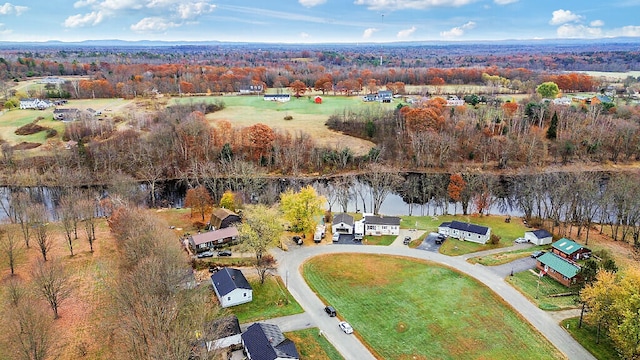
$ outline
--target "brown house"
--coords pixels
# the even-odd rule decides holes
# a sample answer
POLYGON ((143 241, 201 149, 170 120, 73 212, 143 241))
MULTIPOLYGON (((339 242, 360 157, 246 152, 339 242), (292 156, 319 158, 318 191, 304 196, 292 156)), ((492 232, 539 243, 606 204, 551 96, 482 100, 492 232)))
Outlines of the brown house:
POLYGON ((197 253, 208 250, 217 248, 223 245, 235 242, 238 236, 238 231, 236 227, 229 227, 203 233, 196 234, 189 237, 189 244, 192 250, 197 253))
POLYGON ((546 253, 537 258, 537 262, 536 267, 541 273, 547 275, 567 287, 568 287, 574 284, 578 281, 579 274, 581 269, 579 265, 554 253, 546 253))
POLYGON ((241 222, 241 217, 237 214, 227 209, 223 208, 218 208, 213 211, 210 221, 210 225, 215 229, 220 229, 228 227, 233 224, 241 222))
POLYGON ((571 240, 564 238, 552 243, 552 252, 558 255, 563 258, 575 261, 583 259, 588 259, 591 255, 591 250, 571 240))

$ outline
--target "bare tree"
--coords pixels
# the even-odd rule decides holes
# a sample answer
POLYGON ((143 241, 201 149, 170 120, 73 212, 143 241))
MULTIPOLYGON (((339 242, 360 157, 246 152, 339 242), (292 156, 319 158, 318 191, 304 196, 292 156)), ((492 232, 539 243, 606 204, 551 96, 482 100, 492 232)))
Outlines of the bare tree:
POLYGON ((65 234, 66 244, 72 257, 74 254, 73 241, 78 239, 77 229, 80 216, 78 206, 79 196, 74 190, 66 195, 63 196, 59 203, 59 210, 60 218, 65 234))
POLYGON ((15 277, 10 279, 6 288, 7 292, 7 298, 11 306, 16 307, 20 304, 22 299, 27 296, 27 292, 22 282, 19 278, 15 277))
POLYGON ((77 206, 80 217, 82 220, 83 228, 90 246, 90 252, 94 252, 93 246, 96 239, 96 226, 98 206, 95 199, 88 198, 84 198, 78 202, 77 206))
POLYGON ((270 254, 265 254, 258 259, 254 265, 254 267, 259 275, 261 284, 265 284, 264 283, 266 279, 266 275, 271 271, 277 269, 277 262, 275 258, 270 254))
POLYGON ((53 260, 48 262, 42 261, 38 261, 33 270, 32 277, 36 292, 40 294, 47 302, 50 306, 54 314, 54 319, 59 318, 58 310, 61 305, 71 294, 72 286, 71 279, 67 271, 59 261, 53 260))
POLYGON ((16 264, 21 248, 15 235, 12 231, 0 229, 0 251, 8 265, 12 276, 15 274, 15 268, 16 264))
POLYGON ((368 165, 366 172, 363 177, 365 181, 369 184, 373 211, 374 214, 378 214, 382 204, 388 195, 395 190, 397 186, 401 183, 402 179, 398 174, 391 169, 378 164, 374 163, 368 165))
POLYGON ((35 228, 35 239, 43 259, 43 261, 47 261, 47 256, 52 246, 52 239, 49 233, 48 227, 46 209, 45 211, 44 205, 34 205, 32 208, 31 215, 29 215, 34 228, 35 228))
POLYGON ((14 350, 13 353, 18 359, 31 360, 43 360, 49 358, 54 350, 55 340, 55 334, 53 324, 53 320, 45 314, 44 310, 37 301, 22 301, 9 312, 7 312, 7 317, 8 325, 4 330, 9 335, 10 347, 14 350))
POLYGON ((19 192, 12 196, 11 202, 11 206, 16 220, 20 225, 25 243, 25 245, 28 249, 30 246, 31 232, 32 224, 32 220, 30 214, 30 208, 33 204, 29 195, 25 192, 19 192))

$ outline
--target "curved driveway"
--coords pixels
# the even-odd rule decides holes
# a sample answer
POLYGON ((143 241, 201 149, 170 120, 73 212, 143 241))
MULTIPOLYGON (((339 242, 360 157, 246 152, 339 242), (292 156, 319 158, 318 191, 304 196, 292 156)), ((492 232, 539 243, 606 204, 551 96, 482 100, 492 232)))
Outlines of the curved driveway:
POLYGON ((590 360, 595 358, 577 342, 548 314, 533 304, 515 289, 510 286, 497 274, 480 265, 473 265, 469 263, 462 257, 450 257, 434 252, 424 251, 403 247, 388 246, 324 245, 316 246, 290 247, 288 252, 277 251, 276 256, 280 265, 278 269, 279 274, 285 282, 288 289, 309 316, 312 323, 316 325, 322 331, 326 337, 347 360, 376 359, 355 336, 343 334, 338 327, 338 320, 329 317, 323 312, 324 305, 306 283, 301 274, 301 265, 310 258, 323 254, 338 253, 351 253, 382 254, 402 256, 431 261, 451 267, 476 279, 491 289, 501 297, 526 319, 561 352, 569 359, 590 360))

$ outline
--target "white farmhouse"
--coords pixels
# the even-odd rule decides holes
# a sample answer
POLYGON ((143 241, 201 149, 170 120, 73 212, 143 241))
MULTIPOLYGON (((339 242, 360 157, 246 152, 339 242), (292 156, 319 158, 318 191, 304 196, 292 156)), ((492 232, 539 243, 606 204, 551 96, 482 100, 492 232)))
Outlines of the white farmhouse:
POLYGON ((384 235, 399 235, 400 225, 400 217, 377 215, 368 215, 364 217, 365 223, 365 235, 381 236, 384 235))
POLYGON ((491 229, 487 227, 473 224, 456 221, 446 222, 439 225, 438 230, 439 233, 453 238, 477 243, 484 244, 490 239, 491 233, 491 229))
POLYGON ((222 307, 229 307, 245 303, 252 301, 252 288, 241 271, 237 269, 229 268, 225 267, 215 273, 211 277, 212 285, 222 307))

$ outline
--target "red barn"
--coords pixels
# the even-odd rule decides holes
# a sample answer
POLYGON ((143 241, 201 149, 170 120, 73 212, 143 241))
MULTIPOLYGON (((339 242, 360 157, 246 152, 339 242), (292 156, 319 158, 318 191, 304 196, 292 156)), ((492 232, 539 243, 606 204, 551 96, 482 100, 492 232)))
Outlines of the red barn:
POLYGON ((317 104, 321 104, 322 102, 322 97, 318 96, 316 96, 314 100, 315 103, 317 104))

